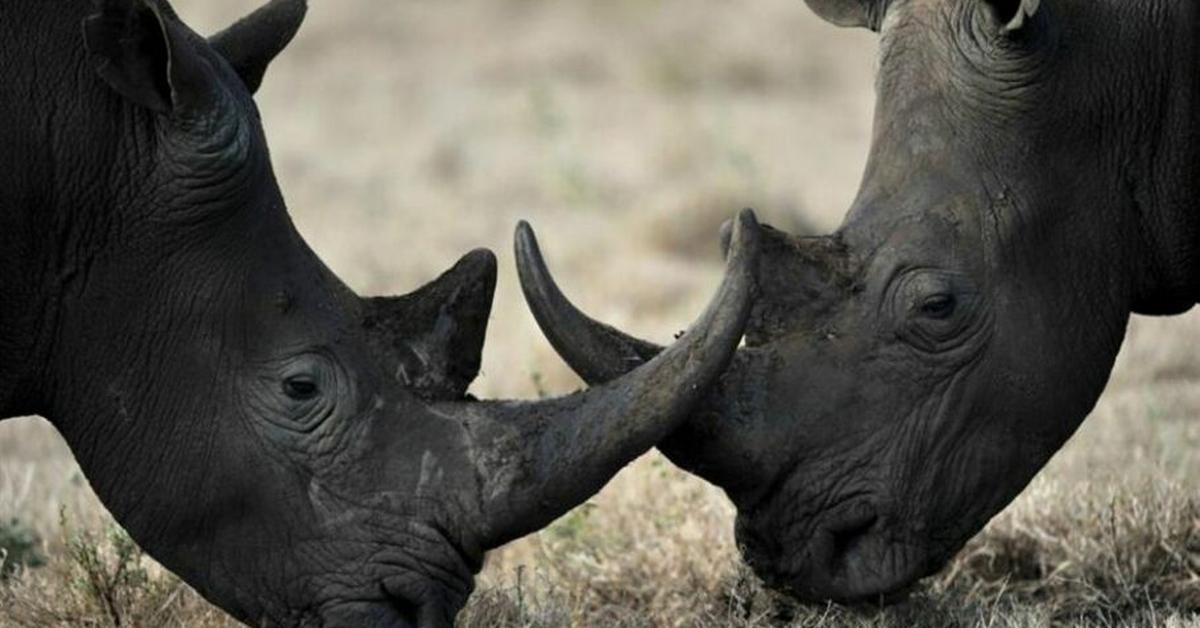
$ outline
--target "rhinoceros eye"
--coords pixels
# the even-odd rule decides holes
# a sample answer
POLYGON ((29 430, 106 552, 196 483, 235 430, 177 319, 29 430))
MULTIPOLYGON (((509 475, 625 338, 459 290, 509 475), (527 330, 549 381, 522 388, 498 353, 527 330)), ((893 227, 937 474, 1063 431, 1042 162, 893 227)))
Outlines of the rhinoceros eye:
POLYGON ((309 433, 326 424, 326 420, 344 410, 356 407, 355 387, 348 377, 336 354, 322 347, 279 357, 259 365, 261 369, 247 398, 250 415, 268 422, 284 430, 278 433, 309 433))
POLYGON ((976 326, 982 306, 979 290, 969 276, 958 272, 928 268, 919 268, 904 273, 897 279, 893 294, 898 336, 922 350, 935 353, 951 349, 966 340, 976 326))
POLYGON ((943 320, 951 317, 954 313, 957 305, 957 301, 953 294, 941 293, 926 298, 921 304, 919 308, 921 315, 931 319, 943 320))
POLYGON ((308 375, 295 375, 285 379, 282 385, 284 394, 292 399, 299 401, 305 401, 310 400, 319 394, 319 387, 315 379, 308 375))

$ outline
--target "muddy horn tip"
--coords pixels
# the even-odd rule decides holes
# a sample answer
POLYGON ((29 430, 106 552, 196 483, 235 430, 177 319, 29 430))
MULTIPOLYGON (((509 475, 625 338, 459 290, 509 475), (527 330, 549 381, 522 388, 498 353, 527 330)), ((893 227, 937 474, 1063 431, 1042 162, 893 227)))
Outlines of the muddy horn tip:
POLYGON ((759 236, 759 225, 754 210, 748 208, 740 211, 736 218, 725 221, 720 230, 720 243, 723 257, 728 258, 734 242, 740 242, 739 249, 744 250, 754 246, 759 236))

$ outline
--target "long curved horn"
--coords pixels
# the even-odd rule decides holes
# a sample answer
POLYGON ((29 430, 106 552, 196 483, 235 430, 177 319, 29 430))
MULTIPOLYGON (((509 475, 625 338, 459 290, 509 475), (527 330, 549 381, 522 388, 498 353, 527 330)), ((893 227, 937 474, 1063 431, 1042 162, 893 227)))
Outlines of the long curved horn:
POLYGON ((640 368, 609 383, 562 398, 538 402, 491 402, 466 405, 472 453, 482 482, 482 512, 486 527, 485 542, 492 547, 540 528, 597 492, 619 469, 659 441, 684 421, 733 357, 749 316, 758 251, 759 231, 753 213, 745 210, 738 218, 724 280, 706 311, 681 339, 640 368))
POLYGON ((515 247, 519 279, 527 303, 543 333, 568 366, 590 385, 610 381, 648 361, 664 350, 661 346, 632 336, 591 318, 572 304, 561 291, 548 269, 533 230, 528 223, 522 221, 517 228, 515 247))

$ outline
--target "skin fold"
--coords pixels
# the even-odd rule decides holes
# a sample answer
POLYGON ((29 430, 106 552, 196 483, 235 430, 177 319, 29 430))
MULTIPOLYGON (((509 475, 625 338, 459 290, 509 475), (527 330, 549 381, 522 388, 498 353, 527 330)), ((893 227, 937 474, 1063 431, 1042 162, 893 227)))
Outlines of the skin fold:
MULTIPOLYGON (((724 488, 738 509, 736 532, 746 560, 768 583, 808 601, 887 602, 944 565, 988 520, 1013 499, 1082 422, 1104 389, 1131 313, 1166 315, 1185 312, 1200 300, 1200 213, 1197 209, 1198 21, 1195 2, 1163 0, 808 0, 809 7, 834 24, 872 28, 881 36, 873 144, 861 187, 840 228, 828 237, 798 237, 766 228, 757 273, 759 287, 744 346, 688 423, 659 444, 672 461, 724 488)), ((588 383, 608 382, 658 354, 660 348, 592 320, 572 306, 553 282, 530 229, 522 232, 519 262, 526 297, 553 346, 588 383)))
POLYGON ((0 282, 0 418, 40 413, 58 427, 104 505, 146 551, 231 615, 253 626, 449 626, 471 591, 485 551, 540 528, 594 494, 614 473, 679 425, 732 357, 748 319, 760 233, 751 213, 740 215, 725 282, 687 337, 631 374, 567 397, 535 402, 475 400, 465 392, 477 373, 497 274, 491 252, 472 251, 439 278, 407 296, 360 298, 313 254, 292 224, 274 177, 253 94, 270 60, 292 39, 305 13, 304 0, 275 0, 212 38, 202 38, 181 22, 165 2, 154 0, 10 0, 0 10, 0 282))

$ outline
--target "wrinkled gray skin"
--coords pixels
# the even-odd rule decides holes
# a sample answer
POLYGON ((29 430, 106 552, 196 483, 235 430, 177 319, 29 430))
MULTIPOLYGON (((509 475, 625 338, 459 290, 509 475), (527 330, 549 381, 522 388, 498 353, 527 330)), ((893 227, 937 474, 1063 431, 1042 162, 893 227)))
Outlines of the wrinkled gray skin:
POLYGON ((201 39, 156 0, 63 1, 8 0, 0 4, 0 369, 0 418, 42 413, 62 432, 99 497, 144 549, 233 616, 255 626, 448 626, 468 595, 485 550, 543 526, 599 489, 611 475, 678 425, 734 352, 748 317, 757 232, 752 216, 744 215, 726 282, 689 337, 629 377, 565 398, 534 403, 473 401, 465 391, 477 373, 496 273, 492 253, 476 250, 431 284, 403 298, 359 298, 321 263, 292 226, 273 174, 252 93, 271 58, 289 42, 304 15, 304 0, 276 0, 212 39, 201 39))
MULTIPOLYGON (((742 352, 691 422, 660 445, 675 462, 725 488, 738 508, 737 531, 746 559, 767 582, 806 600, 887 601, 942 565, 1022 488, 1075 430, 1104 389, 1131 312, 1163 315, 1184 312, 1200 300, 1200 161, 1196 3, 1189 0, 1057 0, 1027 1, 942 0, 808 0, 811 7, 834 23, 871 27, 882 34, 873 147, 859 194, 840 229, 829 237, 802 238, 766 231, 758 274, 760 292, 742 352)), ((556 348, 590 382, 606 381, 657 354, 658 348, 591 321, 568 304, 552 283, 529 231, 522 233, 521 269, 527 297, 556 348)))

